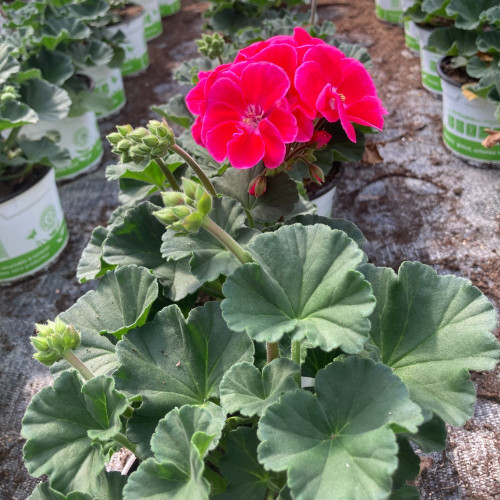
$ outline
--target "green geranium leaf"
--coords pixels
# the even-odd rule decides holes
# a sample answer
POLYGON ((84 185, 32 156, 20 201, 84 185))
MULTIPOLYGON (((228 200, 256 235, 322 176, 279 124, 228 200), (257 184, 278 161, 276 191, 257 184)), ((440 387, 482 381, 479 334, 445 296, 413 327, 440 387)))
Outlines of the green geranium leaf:
POLYGON ((86 331, 101 334, 109 334, 119 338, 129 330, 144 324, 152 304, 158 296, 158 287, 155 277, 145 268, 131 265, 119 268, 106 274, 95 290, 91 290, 83 296, 69 309, 61 315, 70 319, 70 323, 79 331, 86 331), (131 289, 135 293, 130 293, 131 289))
POLYGON ((22 126, 31 123, 38 123, 39 117, 37 113, 27 105, 18 101, 12 100, 0 104, 0 130, 8 129, 22 126))
POLYGON ((365 245, 367 241, 357 226, 353 223, 345 219, 337 218, 332 218, 311 214, 307 214, 291 218, 284 223, 288 225, 298 223, 304 226, 312 226, 316 224, 322 224, 326 225, 332 229, 337 229, 346 233, 348 237, 355 241, 360 248, 361 248, 365 245))
POLYGON ((414 486, 406 485, 401 488, 397 490, 392 492, 388 500, 420 500, 421 498, 418 488, 414 486))
POLYGON ((268 483, 278 484, 286 479, 274 472, 265 470, 263 466, 257 461, 257 448, 259 444, 255 428, 239 427, 238 429, 230 433, 225 441, 226 451, 220 461, 219 467, 223 476, 228 482, 225 494, 215 497, 219 500, 247 500, 264 499, 268 488, 268 483))
POLYGON ((78 19, 85 20, 93 20, 98 19, 106 14, 110 8, 110 4, 105 0, 85 0, 77 3, 72 3, 68 5, 68 9, 74 13, 78 19))
POLYGON ((192 309, 186 321, 177 305, 167 306, 155 316, 154 321, 127 334, 117 345, 117 354, 122 366, 115 374, 117 386, 131 396, 141 394, 143 401, 142 406, 135 412, 129 423, 130 437, 135 442, 142 443, 147 453, 149 440, 159 420, 174 407, 186 404, 202 405, 211 398, 219 396, 219 385, 225 372, 236 363, 253 360, 253 344, 246 334, 236 334, 228 329, 221 315, 219 303, 210 302, 201 307, 192 309))
POLYGON ((28 62, 32 66, 39 69, 44 79, 56 85, 60 86, 74 74, 75 69, 70 58, 60 51, 53 51, 42 48, 39 52, 31 56, 28 62))
POLYGON ((52 488, 65 494, 76 490, 89 492, 92 496, 100 490, 100 475, 103 471, 106 457, 103 445, 121 430, 120 416, 128 406, 126 398, 115 390, 113 378, 103 376, 95 377, 83 385, 76 370, 64 373, 54 381, 53 387, 47 387, 34 396, 26 411, 22 424, 22 436, 28 440, 23 449, 25 464, 31 475, 48 474, 52 488))
POLYGON ((491 52, 494 54, 500 54, 500 34, 498 30, 481 33, 477 38, 477 47, 479 51, 484 53, 491 52))
POLYGON ((21 92, 22 100, 38 114, 40 120, 53 121, 57 121, 67 116, 72 102, 67 92, 56 85, 40 79, 28 79, 21 86, 21 92))
POLYGON ((398 449, 395 436, 389 425, 394 424, 415 430, 422 419, 418 406, 411 402, 407 389, 400 379, 393 374, 390 368, 367 359, 349 357, 343 362, 335 362, 317 374, 315 387, 317 396, 303 390, 285 393, 278 402, 268 407, 259 424, 258 436, 262 442, 258 449, 259 462, 267 469, 278 471, 286 470, 288 474, 288 485, 295 500, 309 500, 331 498, 348 498, 352 500, 386 499, 392 488, 391 476, 396 471, 398 449))
POLYGON ((76 276, 80 283, 88 281, 104 275, 106 271, 114 267, 105 263, 102 257, 102 248, 105 240, 109 233, 109 229, 105 228, 101 226, 97 226, 93 231, 89 242, 83 251, 77 267, 76 276))
POLYGON ((69 151, 61 148, 46 137, 42 137, 41 139, 33 141, 30 140, 20 139, 17 142, 28 161, 33 164, 39 164, 58 167, 67 166, 71 159, 69 151))
POLYGON ((16 74, 20 70, 20 66, 18 61, 11 54, 11 49, 7 43, 0 43, 0 85, 6 82, 10 76, 16 74))
POLYGON ((167 120, 175 123, 186 129, 190 128, 194 121, 194 117, 193 116, 186 107, 185 98, 182 94, 178 94, 169 99, 167 103, 163 105, 156 105, 151 107, 151 110, 167 120))
MULTIPOLYGON (((201 228, 198 233, 181 237, 175 236, 175 231, 169 230, 163 234, 163 242, 161 249, 163 258, 175 261, 188 258, 190 262, 191 272, 202 282, 213 281, 221 275, 229 275, 241 264, 235 256, 221 242, 205 229, 201 228)), ((210 218, 238 242, 241 246, 245 246, 258 232, 245 226, 247 216, 238 201, 227 198, 214 198, 210 218)))
POLYGON ((265 409, 279 398, 283 393, 297 389, 297 384, 294 378, 300 374, 300 367, 290 359, 284 358, 279 358, 266 365, 261 374, 258 368, 248 362, 235 365, 224 375, 220 387, 220 398, 223 409, 229 414, 238 412, 246 416, 262 415, 265 409))
POLYGON ((480 18, 483 23, 493 25, 499 27, 500 25, 500 5, 496 5, 486 10, 481 13, 480 18))
POLYGON ((434 30, 431 34, 428 41, 427 46, 436 49, 438 53, 454 56, 473 56, 477 51, 476 41, 477 35, 473 32, 464 30, 453 27, 441 27, 434 30))
POLYGON ((403 437, 398 437, 397 440, 399 448, 398 455, 398 467, 393 476, 393 488, 397 490, 403 487, 408 481, 412 481, 416 478, 420 471, 420 459, 414 451, 408 441, 403 437))
POLYGON ((318 346, 327 352, 339 346, 344 352, 353 353, 360 351, 369 333, 370 324, 368 318, 374 307, 374 298, 369 285, 355 269, 363 261, 363 251, 344 233, 321 224, 307 227, 297 224, 280 228, 275 232, 258 235, 247 247, 259 264, 246 264, 240 267, 226 280, 223 289, 226 298, 222 303, 222 310, 229 327, 235 331, 246 331, 252 339, 259 341, 277 342, 287 332, 295 341, 306 337, 312 346, 318 346))
POLYGON ((445 422, 441 418, 434 416, 433 418, 420 426, 418 432, 415 434, 409 434, 405 436, 411 439, 425 453, 430 453, 436 451, 442 451, 446 448, 447 431, 445 422))
POLYGON ((267 222, 274 222, 282 216, 288 215, 293 209, 299 198, 296 183, 285 173, 281 173, 267 178, 267 186, 266 191, 261 197, 256 197, 249 194, 248 190, 253 179, 264 171, 264 167, 258 165, 250 169, 238 169, 232 168, 228 170, 220 177, 214 179, 214 185, 217 191, 240 202, 244 209, 250 213, 252 217, 260 221, 267 222))
POLYGON ((59 43, 65 40, 83 40, 88 38, 91 34, 91 29, 78 19, 70 17, 57 18, 49 17, 43 24, 40 34, 35 40, 49 50, 53 50, 57 47, 59 43))
POLYGON ((91 495, 85 493, 77 492, 72 492, 66 495, 55 490, 51 488, 48 482, 42 482, 44 483, 39 483, 32 493, 28 498, 28 500, 93 500, 91 495))
POLYGON ((412 398, 427 414, 433 412, 452 425, 463 425, 472 415, 475 392, 467 370, 488 370, 493 368, 500 353, 499 345, 491 333, 496 323, 496 315, 492 305, 481 292, 468 281, 451 275, 438 276, 433 269, 420 263, 405 262, 401 266, 397 275, 390 269, 366 265, 360 268, 372 285, 377 301, 377 306, 371 317, 372 324, 371 339, 380 350, 380 359, 394 371, 407 385, 412 398))
POLYGON ((481 22, 481 14, 485 11, 497 5, 497 0, 451 0, 446 7, 446 13, 451 17, 455 17, 454 22, 456 27, 467 30, 473 30, 479 27, 481 22))
POLYGON ((107 263, 118 266, 131 265, 143 266, 151 270, 167 290, 167 295, 171 300, 178 301, 197 290, 202 284, 191 272, 189 266, 189 259, 185 259, 178 262, 167 262, 160 250, 162 243, 162 237, 165 232, 165 226, 151 214, 160 208, 151 202, 144 202, 127 211, 121 224, 116 224, 111 228, 103 246, 103 258, 107 263))
POLYGON ((320 347, 313 348, 307 349, 306 357, 301 367, 303 377, 309 377, 314 378, 319 370, 323 369, 328 365, 337 357, 343 353, 338 349, 328 352, 323 351, 320 347))

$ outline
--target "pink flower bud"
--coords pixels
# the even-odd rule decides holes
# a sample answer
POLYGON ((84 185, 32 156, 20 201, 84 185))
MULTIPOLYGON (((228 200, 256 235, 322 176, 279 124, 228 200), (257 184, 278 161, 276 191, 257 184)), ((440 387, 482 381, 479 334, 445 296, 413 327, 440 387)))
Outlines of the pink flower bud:
POLYGON ((324 174, 321 168, 316 165, 312 164, 309 164, 309 173, 310 179, 319 184, 323 183, 325 180, 324 174))
POLYGON ((256 197, 262 196, 266 191, 267 184, 267 180, 265 176, 263 175, 259 175, 251 181, 249 189, 249 194, 256 197))
POLYGON ((316 148, 321 148, 327 145, 330 140, 332 136, 328 132, 320 130, 321 131, 316 131, 311 138, 310 142, 313 144, 316 144, 316 148))

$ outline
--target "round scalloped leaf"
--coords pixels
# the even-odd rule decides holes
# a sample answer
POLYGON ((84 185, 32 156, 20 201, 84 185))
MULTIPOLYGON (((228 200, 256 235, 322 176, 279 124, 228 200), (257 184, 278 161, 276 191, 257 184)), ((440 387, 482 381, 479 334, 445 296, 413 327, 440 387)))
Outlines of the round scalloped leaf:
POLYGON ((319 372, 316 378, 316 396, 302 389, 284 394, 278 402, 268 407, 260 421, 258 435, 261 441, 258 450, 259 461, 265 468, 277 471, 287 470, 288 484, 295 500, 309 500, 329 498, 348 498, 352 500, 367 500, 388 498, 392 485, 391 475, 396 471, 398 447, 395 436, 389 425, 394 424, 415 430, 422 419, 418 406, 411 402, 406 388, 387 366, 363 358, 349 357, 343 362, 335 362, 319 372))
POLYGON ((179 499, 209 499, 210 486, 207 480, 203 478, 204 465, 203 460, 207 453, 217 445, 225 422, 224 416, 217 418, 203 408, 192 406, 184 406, 180 409, 175 409, 168 413, 166 417, 160 421, 151 441, 154 458, 146 460, 130 478, 124 492, 125 499, 152 498, 170 500, 179 499))
POLYGON ((83 283, 96 278, 103 274, 106 270, 106 264, 103 260, 102 255, 102 248, 105 240, 109 233, 109 229, 98 225, 92 232, 89 242, 83 251, 77 266, 76 276, 80 283, 83 283))
POLYGON ((44 483, 39 483, 27 500, 92 500, 92 496, 85 493, 77 492, 71 492, 66 495, 55 490, 51 488, 48 482, 42 482, 44 483))
POLYGON ((360 268, 372 285, 377 299, 377 306, 371 318, 372 324, 371 339, 380 351, 380 359, 394 371, 406 384, 413 400, 428 414, 433 412, 452 425, 462 425, 472 417, 475 391, 467 370, 488 370, 493 368, 500 354, 500 346, 491 333, 496 326, 496 316, 493 306, 482 293, 467 280, 450 275, 440 276, 431 268, 420 263, 405 262, 401 266, 397 275, 390 269, 366 265, 360 268))
POLYGON ((221 404, 227 414, 238 412, 246 416, 262 415, 265 409, 279 398, 283 393, 297 389, 298 387, 294 377, 299 375, 300 367, 290 359, 284 358, 278 358, 265 365, 261 374, 258 368, 249 363, 241 363, 233 366, 224 376, 220 385, 220 394, 221 404))
POLYGON ((0 45, 0 85, 6 82, 9 77, 19 72, 20 70, 20 65, 16 58, 11 55, 11 49, 7 43, 3 42, 0 45))
POLYGON ((53 121, 61 120, 67 116, 72 103, 71 99, 66 91, 58 86, 44 80, 32 78, 25 81, 21 86, 20 90, 23 102, 32 108, 38 115, 40 120, 53 121))
POLYGON ((271 471, 266 471, 257 459, 257 448, 259 444, 255 428, 240 427, 228 435, 225 442, 225 452, 220 460, 219 467, 223 476, 228 482, 225 493, 217 497, 217 500, 247 500, 264 499, 268 487, 268 483, 279 484, 279 479, 286 479, 277 477, 277 474, 271 471))
POLYGON ((103 376, 93 378, 83 385, 76 371, 62 373, 54 382, 53 387, 47 387, 34 396, 26 411, 22 424, 22 436, 28 440, 23 449, 25 465, 32 476, 47 474, 52 487, 60 492, 67 493, 77 490, 89 492, 91 495, 98 492, 101 486, 100 475, 103 471, 106 457, 101 442, 106 442, 121 429, 120 416, 128 406, 126 397, 114 390, 114 379, 103 376))
POLYGON ((32 67, 39 68, 44 79, 56 85, 60 86, 75 73, 75 67, 73 66, 72 59, 60 51, 50 51, 43 47, 40 51, 30 57, 27 63, 32 67))
POLYGON ((27 105, 18 101, 8 101, 0 105, 0 131, 3 130, 22 126, 31 123, 36 123, 39 119, 37 113, 27 105))
POLYGON ((127 334, 117 345, 117 354, 122 366, 115 374, 117 386, 131 396, 140 394, 142 398, 142 405, 134 414, 129 423, 129 432, 132 440, 146 447, 141 448, 146 455, 149 449, 149 440, 158 422, 166 413, 174 408, 185 404, 202 405, 211 398, 219 396, 219 385, 225 372, 236 363, 253 360, 253 344, 246 334, 236 334, 229 330, 221 315, 219 302, 209 302, 203 306, 192 310, 186 321, 177 305, 167 306, 155 316, 154 321, 127 334))
POLYGON ((369 317, 375 305, 370 286, 355 269, 363 260, 363 253, 356 244, 341 231, 331 229, 325 225, 305 226, 295 224, 290 226, 284 226, 275 232, 258 235, 246 248, 260 265, 247 264, 238 268, 225 282, 223 291, 226 298, 222 303, 223 315, 230 328, 236 331, 246 331, 252 339, 259 341, 276 342, 287 332, 295 341, 306 337, 311 344, 328 351, 340 346, 343 351, 350 353, 359 352, 368 336, 370 327, 369 317))
MULTIPOLYGON (((170 230, 163 234, 163 242, 161 249, 163 258, 177 261, 181 259, 190 258, 190 267, 193 274, 202 282, 212 281, 218 278, 221 274, 226 276, 231 274, 241 264, 235 256, 221 242, 205 229, 201 228, 197 233, 182 237, 176 236, 174 231, 170 230)), ((210 218, 238 242, 241 246, 245 246, 258 232, 245 226, 247 215, 239 203, 235 200, 227 198, 213 198, 213 208, 210 214, 210 218)))

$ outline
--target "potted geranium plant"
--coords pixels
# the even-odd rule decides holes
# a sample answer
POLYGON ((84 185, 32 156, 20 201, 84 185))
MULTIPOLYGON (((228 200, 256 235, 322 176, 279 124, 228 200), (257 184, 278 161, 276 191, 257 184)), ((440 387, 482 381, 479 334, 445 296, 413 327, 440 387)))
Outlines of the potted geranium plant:
POLYGON ((347 498, 351 499, 418 498, 418 490, 407 483, 419 473, 419 460, 410 443, 416 443, 424 452, 445 448, 445 422, 460 426, 473 415, 474 387, 466 371, 493 369, 500 350, 492 332, 497 319, 492 304, 464 278, 441 276, 424 264, 404 262, 398 272, 366 263, 361 232, 348 221, 306 214, 313 207, 301 204, 296 182, 290 179, 287 157, 315 152, 321 144, 312 137, 328 122, 338 122, 353 139, 352 121, 382 127, 383 109, 370 77, 360 63, 298 29, 294 37, 279 37, 251 47, 233 62, 206 75, 189 97, 189 106, 198 116, 193 134, 219 162, 228 158, 232 165, 213 183, 192 156, 177 144, 167 124, 152 120, 145 129, 123 125, 107 137, 131 176, 149 169, 155 184, 162 175, 167 191, 115 215, 109 226, 95 231, 78 270, 82 280, 104 275, 100 284, 55 320, 37 326, 35 358, 51 367, 55 383, 34 396, 23 418, 24 458, 31 475, 47 474, 48 480, 37 487, 33 499, 85 495, 101 498, 297 499, 347 498), (104 471, 109 455, 123 446, 141 461, 130 477, 104 471), (166 160, 172 153, 189 167, 180 186, 166 160), (259 179, 266 179, 266 192, 256 197, 259 179))
POLYGON ((443 140, 449 149, 465 159, 480 163, 500 163, 500 145, 487 149, 481 144, 488 134, 488 130, 494 131, 499 128, 500 114, 500 36, 500 11, 495 0, 478 3, 467 0, 452 0, 446 8, 448 14, 454 17, 454 26, 445 28, 437 28, 429 38, 428 44, 440 53, 449 56, 440 60, 438 71, 441 77, 443 89, 443 140))
POLYGON ((67 115, 71 104, 68 94, 57 86, 42 79, 39 72, 32 69, 22 70, 20 62, 11 55, 12 47, 4 39, 0 40, 0 283, 9 282, 29 275, 46 266, 56 258, 64 248, 69 238, 55 182, 54 170, 49 166, 54 165, 66 166, 70 161, 69 154, 54 143, 57 137, 43 137, 36 140, 20 137, 22 126, 35 123, 39 120, 61 120, 67 115))

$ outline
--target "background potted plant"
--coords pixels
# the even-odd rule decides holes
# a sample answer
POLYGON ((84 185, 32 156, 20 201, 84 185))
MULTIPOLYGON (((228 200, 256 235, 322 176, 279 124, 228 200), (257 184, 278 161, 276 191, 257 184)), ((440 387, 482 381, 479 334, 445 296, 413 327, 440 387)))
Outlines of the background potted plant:
POLYGON ((488 130, 498 129, 500 118, 500 25, 500 11, 495 1, 477 3, 465 0, 452 0, 447 7, 447 13, 455 18, 453 27, 436 28, 429 39, 428 44, 440 53, 449 56, 439 61, 438 72, 441 77, 443 89, 443 141, 449 149, 467 160, 480 163, 500 163, 500 145, 487 149, 480 144, 488 135, 488 130))
POLYGON ((390 23, 397 24, 401 24, 401 16, 403 12, 402 1, 400 0, 375 0, 375 11, 376 15, 379 19, 390 23))
POLYGON ((181 3, 180 0, 160 0, 159 9, 160 7, 160 13, 161 17, 166 17, 174 14, 179 11, 181 7, 181 3))
POLYGON ((12 56, 12 45, 0 37, 0 236, 0 283, 9 282, 32 274, 46 266, 56 258, 64 248, 69 238, 55 182, 55 175, 51 165, 67 165, 70 160, 69 154, 54 143, 56 137, 42 137, 37 140, 23 139, 20 135, 23 126, 42 120, 61 120, 67 115, 71 102, 67 93, 55 85, 42 79, 39 72, 32 68, 22 70, 19 60, 12 56))
POLYGON ((319 142, 297 141, 298 128, 294 105, 313 103, 310 120, 321 131, 320 119, 340 124, 352 138, 352 120, 381 127, 383 109, 362 66, 300 30, 296 35, 255 47, 229 66, 215 68, 190 95, 187 102, 199 119, 193 130, 219 165, 227 156, 232 166, 212 182, 190 153, 178 145, 167 124, 152 120, 146 129, 120 125, 108 138, 131 178, 153 166, 167 192, 114 214, 108 228, 98 228, 82 258, 79 274, 83 280, 103 276, 100 284, 52 322, 37 327, 35 358, 51 367, 55 383, 34 396, 23 419, 24 455, 27 468, 34 475, 47 474, 49 480, 37 487, 33 498, 83 493, 104 498, 179 498, 304 499, 344 496, 354 500, 396 497, 418 498, 418 490, 407 483, 419 473, 419 460, 410 442, 427 451, 445 448, 445 422, 462 426, 472 414, 475 390, 466 370, 494 368, 500 349, 492 334, 497 319, 492 305, 469 281, 453 276, 439 276, 423 263, 402 263, 398 273, 366 263, 361 232, 347 221, 308 214, 285 157, 318 150, 319 142), (141 460, 138 469, 128 477, 105 472, 104 465, 111 453, 124 445, 141 460), (278 53, 296 56, 289 74, 279 65, 267 60, 278 53), (187 165, 181 188, 174 175, 173 155, 187 165), (261 168, 276 172, 266 177, 266 192, 254 197, 261 168), (302 388, 301 376, 315 379, 312 387, 302 388), (281 136, 269 141, 273 125, 281 136))

